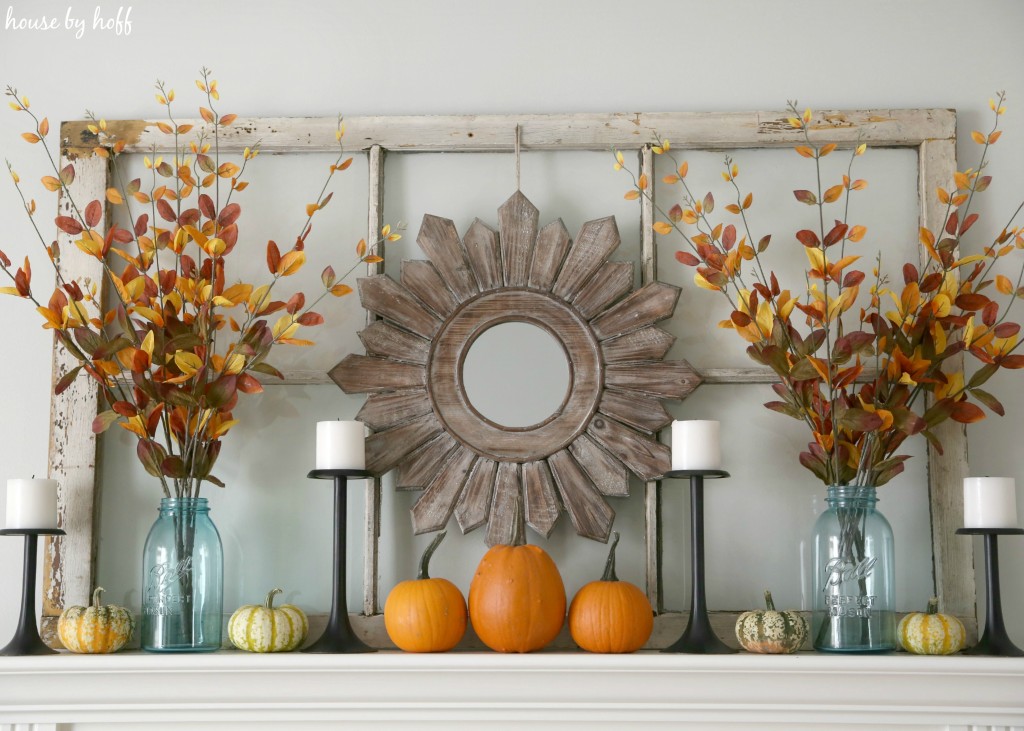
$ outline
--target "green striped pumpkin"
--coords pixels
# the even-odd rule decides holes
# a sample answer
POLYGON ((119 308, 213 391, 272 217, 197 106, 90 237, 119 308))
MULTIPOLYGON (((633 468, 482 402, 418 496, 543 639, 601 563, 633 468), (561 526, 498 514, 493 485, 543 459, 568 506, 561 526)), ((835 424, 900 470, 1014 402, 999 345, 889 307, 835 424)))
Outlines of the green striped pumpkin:
POLYGON ((286 652, 294 650, 302 644, 308 631, 308 620, 303 611, 296 606, 288 604, 277 607, 273 607, 273 600, 276 594, 281 593, 282 589, 276 588, 269 592, 263 605, 245 605, 234 612, 228 623, 228 636, 233 645, 239 649, 251 652, 286 652))
POLYGON ((955 616, 938 613, 938 599, 934 597, 929 600, 927 611, 908 614, 899 623, 897 633, 900 644, 907 651, 915 654, 932 655, 946 655, 956 653, 963 648, 965 640, 965 628, 961 621, 955 616))
POLYGON ((736 623, 736 637, 743 648, 749 652, 756 653, 777 654, 792 653, 798 651, 807 637, 808 629, 806 620, 795 611, 776 611, 770 592, 765 590, 766 610, 743 612, 736 623))

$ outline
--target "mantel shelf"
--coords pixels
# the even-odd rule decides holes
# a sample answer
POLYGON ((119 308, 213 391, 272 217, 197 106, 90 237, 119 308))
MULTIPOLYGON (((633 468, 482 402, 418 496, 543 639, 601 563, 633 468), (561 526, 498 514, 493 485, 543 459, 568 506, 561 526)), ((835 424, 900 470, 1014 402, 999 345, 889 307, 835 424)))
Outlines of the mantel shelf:
POLYGON ((348 722, 377 729, 472 728, 616 728, 689 728, 819 729, 823 728, 1024 729, 1024 659, 976 657, 834 656, 824 654, 704 656, 643 653, 621 656, 557 653, 506 655, 490 653, 407 654, 390 652, 353 656, 222 652, 206 655, 155 655, 136 652, 107 656, 60 656, 0 658, 0 730, 27 723, 32 730, 188 728, 192 730, 254 727, 315 729, 338 728, 348 722))

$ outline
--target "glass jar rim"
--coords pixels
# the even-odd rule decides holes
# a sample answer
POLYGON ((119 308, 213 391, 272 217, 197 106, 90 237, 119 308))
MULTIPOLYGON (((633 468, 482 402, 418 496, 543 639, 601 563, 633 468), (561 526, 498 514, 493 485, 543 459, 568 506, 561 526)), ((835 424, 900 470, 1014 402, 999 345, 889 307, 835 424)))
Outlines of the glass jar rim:
POLYGON ((194 498, 162 497, 160 503, 160 510, 179 508, 191 508, 197 510, 209 510, 208 499, 201 497, 194 498))
POLYGON ((874 486, 862 485, 828 485, 826 500, 828 502, 848 500, 853 501, 860 501, 873 503, 878 501, 876 489, 874 486))

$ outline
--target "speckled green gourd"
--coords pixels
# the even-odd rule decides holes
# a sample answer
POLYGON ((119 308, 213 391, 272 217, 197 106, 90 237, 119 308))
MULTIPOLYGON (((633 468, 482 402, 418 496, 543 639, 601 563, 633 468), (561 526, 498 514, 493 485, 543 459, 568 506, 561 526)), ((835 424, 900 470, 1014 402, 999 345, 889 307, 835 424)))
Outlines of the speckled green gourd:
POLYGON ((900 622, 897 629, 897 636, 903 649, 914 654, 931 655, 943 655, 954 654, 963 648, 966 634, 964 626, 956 616, 938 613, 938 599, 934 597, 929 600, 927 611, 908 614, 900 622))
POLYGON ((298 648, 304 640, 308 631, 308 620, 303 611, 296 606, 288 604, 277 607, 273 607, 274 596, 283 590, 274 589, 269 592, 263 605, 246 605, 235 611, 229 620, 228 627, 229 638, 233 645, 239 649, 251 652, 287 652, 298 648))
POLYGON ((786 654, 798 651, 808 636, 808 626, 806 620, 795 611, 776 611, 770 592, 765 591, 766 610, 750 611, 741 614, 736 625, 736 636, 741 646, 749 652, 768 654, 786 654))

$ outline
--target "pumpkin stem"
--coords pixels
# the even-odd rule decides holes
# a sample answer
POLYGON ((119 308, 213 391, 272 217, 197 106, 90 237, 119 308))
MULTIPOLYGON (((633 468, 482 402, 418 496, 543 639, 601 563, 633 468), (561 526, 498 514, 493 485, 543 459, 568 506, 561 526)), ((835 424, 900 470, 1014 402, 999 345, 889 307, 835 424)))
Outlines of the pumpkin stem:
POLYGON ((938 613, 938 597, 931 597, 928 602, 926 613, 929 615, 933 615, 938 613))
POLYGON ((615 571, 615 551, 621 535, 617 532, 613 532, 608 556, 603 576, 601 581, 618 581, 615 571))
POLYGON ((771 593, 770 591, 766 590, 764 594, 765 599, 766 607, 768 611, 775 611, 775 608, 771 593))
POLYGON ((446 531, 441 531, 424 551, 421 558, 417 575, 417 580, 430 579, 428 568, 430 559, 446 535, 446 531))
POLYGON ((265 602, 264 606, 268 609, 273 609, 273 601, 276 594, 283 593, 283 590, 279 588, 275 588, 268 592, 265 602))
POLYGON ((94 591, 92 595, 92 603, 93 607, 100 608, 100 594, 106 590, 102 587, 97 587, 94 591))

